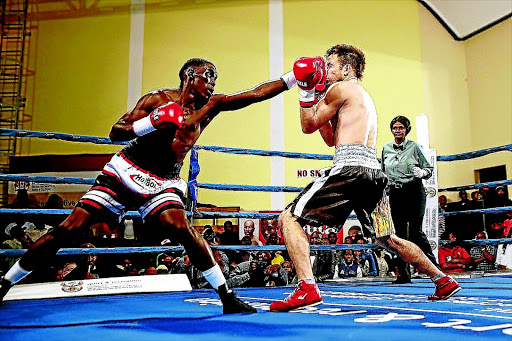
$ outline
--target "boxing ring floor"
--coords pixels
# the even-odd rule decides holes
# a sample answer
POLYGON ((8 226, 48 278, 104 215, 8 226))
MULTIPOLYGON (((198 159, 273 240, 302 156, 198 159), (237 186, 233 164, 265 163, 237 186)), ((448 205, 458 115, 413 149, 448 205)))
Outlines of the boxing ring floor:
POLYGON ((237 288, 238 296, 258 308, 258 314, 222 315, 222 309, 213 290, 195 290, 184 292, 121 295, 29 300, 7 301, 0 308, 0 340, 241 340, 401 340, 485 340, 512 339, 512 274, 498 277, 458 278, 464 289, 447 301, 428 302, 426 297, 433 292, 433 284, 427 279, 414 279, 412 284, 394 285, 389 281, 340 282, 320 285, 325 304, 295 312, 283 313, 274 313, 267 311, 271 301, 284 298, 294 288, 290 286, 266 288, 237 288))

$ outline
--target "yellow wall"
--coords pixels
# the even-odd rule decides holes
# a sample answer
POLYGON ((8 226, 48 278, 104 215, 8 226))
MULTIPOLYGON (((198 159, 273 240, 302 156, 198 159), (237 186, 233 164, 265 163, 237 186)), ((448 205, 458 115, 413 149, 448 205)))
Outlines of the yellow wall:
MULTIPOLYGON (((512 18, 469 40, 465 44, 468 74, 468 88, 470 103, 470 134, 472 142, 471 146, 472 150, 477 150, 512 143, 512 18)), ((475 159, 475 170, 505 164, 507 171, 507 179, 512 179, 512 156, 510 151, 504 151, 480 158, 475 159)), ((512 195, 512 186, 509 186, 509 195, 512 195)))
MULTIPOLYGON (((510 142, 510 128, 500 137, 490 135, 487 144, 485 133, 476 132, 484 123, 487 131, 492 125, 484 117, 510 127, 510 62, 505 73, 500 65, 510 60, 510 20, 465 42, 456 42, 432 16, 416 0, 394 1, 319 1, 283 0, 284 70, 289 70, 297 56, 323 55, 329 46, 339 43, 355 44, 366 52, 367 65, 362 84, 372 95, 376 103, 379 119, 378 152, 392 138, 388 122, 398 114, 408 116, 413 124, 415 115, 425 112, 429 118, 431 146, 437 149, 439 155, 454 154, 510 142), (489 51, 505 44, 508 38, 508 49, 492 55, 492 65, 485 65, 486 69, 499 84, 500 92, 492 92, 488 84, 478 82, 479 50, 483 48, 489 51), (483 91, 494 100, 490 116, 482 115, 485 101, 476 98, 483 91), (509 118, 499 120, 498 113, 509 118)), ((33 117, 24 124, 23 129, 107 136, 111 126, 125 111, 127 98, 130 14, 126 9, 110 15, 39 21, 33 23, 29 62, 35 73, 27 82, 27 115, 33 117)), ((176 4, 155 9, 153 2, 147 1, 144 32, 142 92, 162 87, 175 87, 179 85, 178 72, 182 64, 190 57, 201 57, 211 60, 219 70, 216 92, 230 93, 255 86, 269 78, 269 15, 268 0, 203 2, 192 6, 176 4)), ((270 127, 273 121, 267 101, 236 112, 221 113, 199 139, 198 144, 263 149, 270 149, 270 127)), ((200 151, 200 182, 234 184, 270 185, 270 158, 255 156, 238 156, 200 151)), ((319 134, 305 135, 301 133, 298 111, 298 95, 295 89, 284 94, 285 104, 285 150, 296 152, 332 154, 333 149, 325 146, 319 134)), ((251 210, 270 209, 270 194, 259 192, 232 192, 200 190, 198 201, 223 206, 238 206, 251 210)), ((26 139, 23 143, 23 155, 61 153, 102 153, 116 151, 119 147, 26 139)), ((473 183, 473 161, 464 161, 455 166, 440 164, 440 187, 473 183)), ((311 179, 296 179, 296 168, 324 168, 330 162, 287 159, 285 184, 291 186, 305 186, 311 179)), ((286 202, 290 201, 296 194, 286 194, 286 202)), ((409 138, 417 138, 414 126, 409 138)), ((181 175, 187 178, 187 162, 181 175)))

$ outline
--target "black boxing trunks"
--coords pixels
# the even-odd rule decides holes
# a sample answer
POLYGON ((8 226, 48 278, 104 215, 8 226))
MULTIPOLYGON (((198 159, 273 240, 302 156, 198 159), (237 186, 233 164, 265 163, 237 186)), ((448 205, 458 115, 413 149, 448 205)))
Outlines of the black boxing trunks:
POLYGON ((184 209, 184 197, 187 187, 187 183, 179 177, 179 170, 175 178, 163 178, 155 175, 139 167, 129 160, 121 151, 114 155, 112 159, 105 165, 101 174, 97 177, 94 185, 79 201, 77 205, 91 213, 100 213, 106 210, 120 216, 130 209, 138 209, 144 221, 148 217, 157 216, 165 210, 173 208, 184 209))
POLYGON ((376 149, 360 145, 338 145, 333 160, 334 166, 321 170, 321 176, 305 187, 302 191, 288 207, 293 215, 298 217, 298 222, 302 225, 307 224, 315 226, 327 225, 332 227, 343 225, 351 212, 355 211, 358 218, 363 226, 363 232, 367 238, 370 235, 378 237, 394 233, 389 207, 384 191, 387 183, 387 177, 382 171, 376 155, 376 149))

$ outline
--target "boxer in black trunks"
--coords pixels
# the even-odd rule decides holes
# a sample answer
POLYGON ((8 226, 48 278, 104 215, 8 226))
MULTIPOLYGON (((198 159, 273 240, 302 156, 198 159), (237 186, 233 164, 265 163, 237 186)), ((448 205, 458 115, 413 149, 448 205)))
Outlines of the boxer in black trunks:
POLYGON ((179 73, 180 87, 176 89, 162 89, 150 92, 140 99, 133 110, 125 114, 113 125, 110 135, 112 141, 133 141, 112 158, 97 178, 94 185, 81 199, 70 215, 55 229, 38 240, 8 272, 2 280, 0 299, 4 297, 9 288, 58 251, 65 242, 78 236, 78 232, 109 216, 121 215, 129 208, 138 209, 145 221, 160 227, 161 231, 183 245, 191 261, 204 275, 222 300, 224 313, 256 312, 254 308, 240 301, 229 288, 208 244, 188 220, 184 206, 184 195, 188 186, 179 176, 182 163, 185 157, 209 123, 222 111, 233 111, 275 96, 295 85, 295 78, 292 72, 285 74, 280 79, 263 83, 254 88, 229 95, 213 94, 217 78, 216 67, 206 59, 194 58, 185 63, 179 73))
POLYGON ((384 191, 387 184, 387 177, 382 171, 376 155, 375 147, 377 135, 377 115, 373 99, 358 82, 362 77, 365 65, 365 58, 361 49, 348 45, 337 45, 328 49, 326 53, 327 65, 322 57, 309 58, 303 57, 297 59, 293 69, 299 89, 300 114, 303 133, 309 134, 318 130, 328 146, 335 146, 334 166, 322 171, 322 175, 306 187, 297 197, 280 215, 279 222, 289 254, 296 268, 299 282, 295 290, 283 301, 272 302, 270 311, 287 311, 320 304, 323 302, 312 272, 308 239, 303 229, 303 224, 338 226, 343 225, 352 210, 356 213, 363 226, 363 231, 367 237, 376 237, 379 244, 398 254, 406 261, 415 265, 425 273, 431 277, 436 286, 436 292, 428 298, 432 300, 446 299, 460 290, 460 286, 451 278, 443 274, 424 254, 414 243, 396 237, 384 191))

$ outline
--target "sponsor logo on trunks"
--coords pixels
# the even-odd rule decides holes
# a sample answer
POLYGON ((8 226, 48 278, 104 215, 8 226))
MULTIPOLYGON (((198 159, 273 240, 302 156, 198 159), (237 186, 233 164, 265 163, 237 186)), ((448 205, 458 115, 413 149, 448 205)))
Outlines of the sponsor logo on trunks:
POLYGON ((81 281, 72 281, 70 282, 65 282, 61 283, 61 290, 69 293, 81 291, 83 288, 83 282, 81 281))
POLYGON ((144 188, 156 189, 162 185, 153 179, 153 178, 139 174, 133 174, 135 175, 130 175, 130 179, 136 183, 138 185, 144 188))

